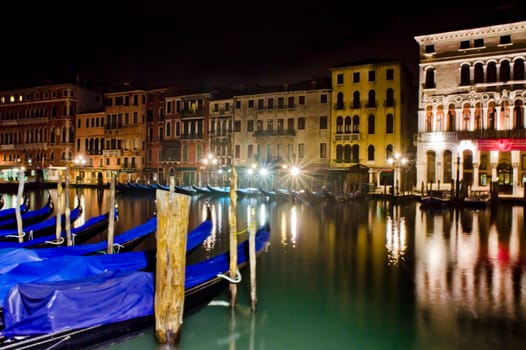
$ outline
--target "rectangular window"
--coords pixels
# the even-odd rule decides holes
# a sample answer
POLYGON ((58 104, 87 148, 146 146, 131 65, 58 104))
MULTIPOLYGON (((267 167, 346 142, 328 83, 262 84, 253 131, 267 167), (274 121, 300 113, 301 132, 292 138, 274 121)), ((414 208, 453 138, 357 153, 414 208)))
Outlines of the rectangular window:
POLYGON ((343 84, 344 82, 344 77, 343 73, 338 73, 337 76, 337 84, 343 84))
POLYGON ((303 143, 299 143, 298 146, 298 157, 299 159, 303 159, 304 157, 304 145, 303 143))
POLYGON ((360 73, 358 72, 354 72, 353 75, 353 83, 359 83, 360 81, 360 73))
POLYGON ((264 109, 264 100, 262 99, 258 99, 258 108, 259 110, 264 109))
POLYGON ((374 82, 375 80, 375 71, 369 71, 368 74, 368 81, 370 82, 374 82))
POLYGON ((241 107, 241 101, 237 100, 235 104, 235 108, 238 109, 242 108, 241 107))
POLYGON ((323 104, 327 104, 328 102, 328 95, 326 94, 321 94, 320 97, 320 103, 323 104))
POLYGON ((298 99, 298 104, 301 105, 305 105, 305 96, 299 96, 298 99))
POLYGON ((320 143, 320 158, 324 159, 327 158, 327 144, 325 143, 320 143))
POLYGON ((247 147, 247 159, 252 159, 253 155, 253 145, 251 144, 250 143, 247 147))
POLYGON ((328 120, 327 116, 321 116, 320 119, 320 129, 327 129, 328 125, 328 120))
POLYGON ((386 80, 390 81, 394 80, 394 70, 392 69, 387 69, 386 74, 386 80))
POLYGON ((435 46, 432 44, 428 44, 430 45, 426 45, 424 51, 425 49, 425 53, 430 54, 435 53, 435 46))
POLYGON ((504 35, 500 37, 500 45, 506 45, 511 44, 511 36, 509 35, 504 35))
POLYGON ((278 108, 282 109, 283 107, 284 109, 284 99, 283 97, 279 97, 278 100, 278 108))
POLYGON ((295 104, 295 99, 292 95, 292 97, 288 97, 288 108, 294 108, 295 104))
POLYGON ((299 119, 298 117, 298 130, 304 130, 305 128, 305 119, 304 117, 300 117, 299 119))
POLYGON ((470 42, 469 40, 465 40, 460 42, 460 49, 469 49, 470 47, 470 42))
POLYGON ((254 121, 252 120, 248 120, 247 123, 247 132, 253 132, 254 130, 254 121))
POLYGON ((254 108, 254 100, 250 100, 252 99, 248 100, 248 108, 254 108))
POLYGON ((284 123, 284 119, 280 118, 281 119, 277 119, 277 130, 279 131, 283 131, 284 123))
POLYGON ((481 39, 475 39, 474 42, 474 47, 479 48, 484 47, 484 39, 480 38, 481 39))
POLYGON ((240 145, 235 145, 235 158, 240 158, 240 145))
POLYGON ((267 102, 267 108, 269 109, 273 109, 274 107, 274 100, 273 98, 269 98, 267 102))
POLYGON ((241 121, 236 120, 234 123, 234 132, 240 132, 241 130, 241 121))
POLYGON ((294 119, 292 118, 288 118, 287 121, 287 129, 290 130, 294 130, 294 119))

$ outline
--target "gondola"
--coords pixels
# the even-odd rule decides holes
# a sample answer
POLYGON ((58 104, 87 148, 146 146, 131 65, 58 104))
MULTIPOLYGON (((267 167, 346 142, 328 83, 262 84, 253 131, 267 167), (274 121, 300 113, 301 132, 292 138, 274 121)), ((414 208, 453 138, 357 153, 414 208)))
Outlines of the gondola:
MULTIPOLYGON (((18 284, 9 291, 4 304, 4 327, 0 334, 0 349, 30 348, 35 349, 76 349, 90 346, 135 333, 153 325, 154 321, 154 292, 155 280, 154 273, 142 270, 130 271, 121 271, 111 270, 82 279, 68 281, 18 284), (19 312, 22 304, 26 305, 25 312, 19 312), (32 310, 28 310, 29 304, 36 308, 32 310)), ((205 305, 230 283, 224 277, 230 268, 228 251, 212 258, 187 266, 185 273, 185 285, 184 314, 187 315, 205 305)), ((260 255, 268 244, 270 235, 268 224, 256 233, 256 254, 260 255)), ((237 254, 239 271, 249 263, 249 241, 245 240, 239 244, 237 254)))
POLYGON ((228 187, 219 187, 215 186, 207 185, 207 187, 210 191, 210 193, 211 195, 220 197, 223 196, 229 196, 230 194, 230 188, 228 187))
POLYGON ((421 204, 421 208, 425 209, 442 208, 451 207, 453 203, 453 200, 451 195, 451 191, 447 190, 432 190, 425 195, 420 198, 421 204))
POLYGON ((211 195, 211 190, 209 188, 195 185, 192 185, 192 188, 196 190, 198 194, 203 195, 211 195))
MULTIPOLYGON (((39 222, 45 219, 50 216, 53 212, 54 208, 53 202, 51 196, 49 196, 46 205, 38 209, 25 211, 26 212, 21 213, 21 219, 24 226, 39 222)), ((17 228, 17 219, 15 214, 15 216, 4 219, 0 222, 0 229, 8 229, 17 228)))
MULTIPOLYGON (((16 212, 16 208, 5 208, 0 210, 0 222, 10 218, 15 218, 16 212)), ((23 203, 20 206, 20 212, 23 213, 29 210, 29 201, 27 197, 24 197, 23 203)))
MULTIPOLYGON (((108 228, 109 218, 109 213, 105 213, 88 219, 85 223, 79 226, 71 228, 71 233, 73 244, 81 244, 94 237, 108 228)), ((21 242, 0 242, 0 248, 34 248, 55 247, 67 244, 66 243, 66 232, 63 228, 62 232, 60 242, 56 242, 56 233, 31 239, 21 242)), ((115 209, 115 217, 118 217, 117 209, 115 209)))
MULTIPOLYGON (((48 235, 56 231, 57 220, 56 216, 49 216, 49 217, 40 222, 27 225, 23 225, 23 235, 22 239, 25 241, 32 240, 33 238, 48 235)), ((0 247, 2 247, 2 243, 7 242, 17 242, 19 239, 18 230, 14 228, 12 229, 0 229, 0 247)), ((74 223, 82 214, 82 208, 80 204, 70 212, 70 223, 74 223)), ((64 228, 66 221, 65 214, 61 214, 61 224, 64 228)))

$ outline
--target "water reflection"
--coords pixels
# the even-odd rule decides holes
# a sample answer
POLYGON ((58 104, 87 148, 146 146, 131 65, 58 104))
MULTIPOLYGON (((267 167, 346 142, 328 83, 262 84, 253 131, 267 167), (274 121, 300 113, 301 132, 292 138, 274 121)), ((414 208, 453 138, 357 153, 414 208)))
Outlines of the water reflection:
MULTIPOLYGON (((516 330, 523 329, 526 315, 526 286, 525 265, 521 258, 525 256, 523 231, 524 223, 524 209, 520 207, 509 207, 510 222, 509 231, 505 230, 498 231, 497 226, 492 221, 491 210, 472 211, 474 210, 431 212, 424 214, 421 221, 415 220, 415 241, 417 257, 415 271, 418 305, 417 320, 422 341, 435 339, 437 331, 454 334, 477 331, 484 333, 485 329, 498 333, 502 339, 497 342, 502 345, 503 339, 513 339, 512 334, 516 330), (503 321, 506 327, 493 327, 503 321)), ((484 340, 496 341, 495 334, 489 333, 476 342, 484 340)))

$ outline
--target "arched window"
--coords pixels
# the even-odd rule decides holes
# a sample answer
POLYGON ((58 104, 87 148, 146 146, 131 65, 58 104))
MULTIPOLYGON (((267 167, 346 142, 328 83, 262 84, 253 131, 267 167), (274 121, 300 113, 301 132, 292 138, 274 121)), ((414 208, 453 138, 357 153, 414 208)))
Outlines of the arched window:
POLYGON ((460 85, 463 86, 470 85, 470 69, 468 64, 463 64, 461 68, 461 70, 460 85))
POLYGON ((488 109, 488 122, 487 129, 490 130, 495 130, 496 111, 494 103, 490 103, 488 109))
POLYGON ((443 155, 443 182, 446 183, 451 183, 452 177, 452 153, 450 150, 446 150, 443 155))
POLYGON ((337 145, 336 148, 336 161, 339 162, 343 161, 343 145, 337 145))
POLYGON ((493 83, 497 81, 497 72, 496 63, 494 62, 489 62, 487 66, 486 81, 489 83, 493 83))
POLYGON ((456 114, 455 107, 452 105, 450 105, 448 109, 447 120, 447 131, 455 131, 456 129, 456 114))
POLYGON ((345 119, 345 127, 344 132, 347 133, 351 133, 351 125, 352 127, 351 118, 348 116, 346 116, 345 119))
POLYGON ((390 107, 394 106, 394 91, 392 88, 388 88, 386 92, 386 106, 390 107))
POLYGON ((522 101, 519 100, 515 102, 514 111, 513 110, 514 116, 514 120, 515 128, 518 129, 523 129, 524 127, 524 118, 522 101))
POLYGON ((374 107, 376 106, 376 102, 375 91, 373 90, 369 90, 368 97, 368 102, 367 106, 370 107, 374 107))
POLYGON ((476 63, 474 69, 474 83, 476 84, 485 82, 484 81, 484 71, 483 64, 481 63, 476 63))
POLYGON ((343 118, 344 117, 338 116, 336 120, 336 133, 339 134, 343 133, 343 118))
POLYGON ((427 68, 425 72, 425 88, 428 89, 435 88, 434 73, 434 69, 432 68, 427 68))
POLYGON ((370 114, 368 118, 368 134, 374 134, 375 132, 375 119, 374 115, 370 114))
POLYGON ((354 93, 353 91, 353 102, 352 107, 355 108, 360 108, 360 95, 359 91, 355 91, 354 93))
POLYGON ((375 151, 375 149, 373 145, 369 145, 368 148, 368 161, 374 161, 375 151))
POLYGON ((508 82, 510 79, 510 62, 506 60, 500 63, 500 81, 503 82, 508 82))
POLYGON ((351 160, 351 146, 347 144, 347 145, 344 146, 344 162, 349 163, 351 160))
POLYGON ((352 147, 352 157, 351 162, 355 163, 359 163, 359 145, 355 144, 352 147))
POLYGON ((435 181, 436 176, 435 171, 435 161, 436 157, 434 152, 429 150, 426 154, 426 183, 434 183, 435 181))
POLYGON ((386 160, 387 160, 393 157, 393 146, 390 144, 386 146, 386 160))
POLYGON ((386 133, 389 134, 393 134, 394 130, 394 118, 393 114, 389 113, 386 117, 386 133))
POLYGON ((339 92, 337 95, 337 104, 336 108, 339 109, 343 109, 344 107, 344 96, 342 92, 339 92))
POLYGON ((353 128, 352 132, 355 133, 359 133, 360 125, 360 119, 358 115, 354 115, 356 116, 353 116, 353 124, 352 128, 353 128))
POLYGON ((525 78, 525 73, 524 60, 521 58, 518 59, 514 61, 513 70, 513 80, 517 81, 518 80, 524 80, 525 78))

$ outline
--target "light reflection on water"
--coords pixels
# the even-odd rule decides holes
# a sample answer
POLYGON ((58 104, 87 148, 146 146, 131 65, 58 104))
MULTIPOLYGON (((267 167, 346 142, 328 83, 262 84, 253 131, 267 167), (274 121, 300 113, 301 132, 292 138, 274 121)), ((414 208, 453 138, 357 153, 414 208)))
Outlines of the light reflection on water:
MULTIPOLYGON (((249 276, 244 272, 244 281, 238 288, 238 307, 233 311, 221 306, 210 306, 184 319, 180 349, 419 349, 526 349, 526 238, 524 234, 524 207, 501 206, 497 209, 421 211, 417 202, 394 205, 380 201, 344 203, 329 207, 313 207, 291 202, 278 203, 262 199, 244 198, 238 201, 238 232, 269 221, 271 228, 271 246, 257 259, 257 313, 250 313, 250 297, 249 276)), ((228 248, 229 212, 229 198, 209 199, 215 224, 213 236, 189 260, 198 260, 228 248)), ((143 222, 153 210, 153 197, 118 196, 118 203, 121 214, 120 229, 143 222)), ((110 348, 116 349, 158 349, 151 329, 143 335, 110 348)), ((95 215, 107 209, 108 198, 106 193, 100 198, 85 190, 86 216, 95 215)), ((196 226, 203 218, 204 199, 191 201, 196 214, 191 214, 189 226, 196 226)), ((226 290, 217 300, 230 300, 226 290)), ((45 195, 34 197, 45 202, 45 195)), ((242 234, 239 239, 245 239, 248 235, 242 234)))

